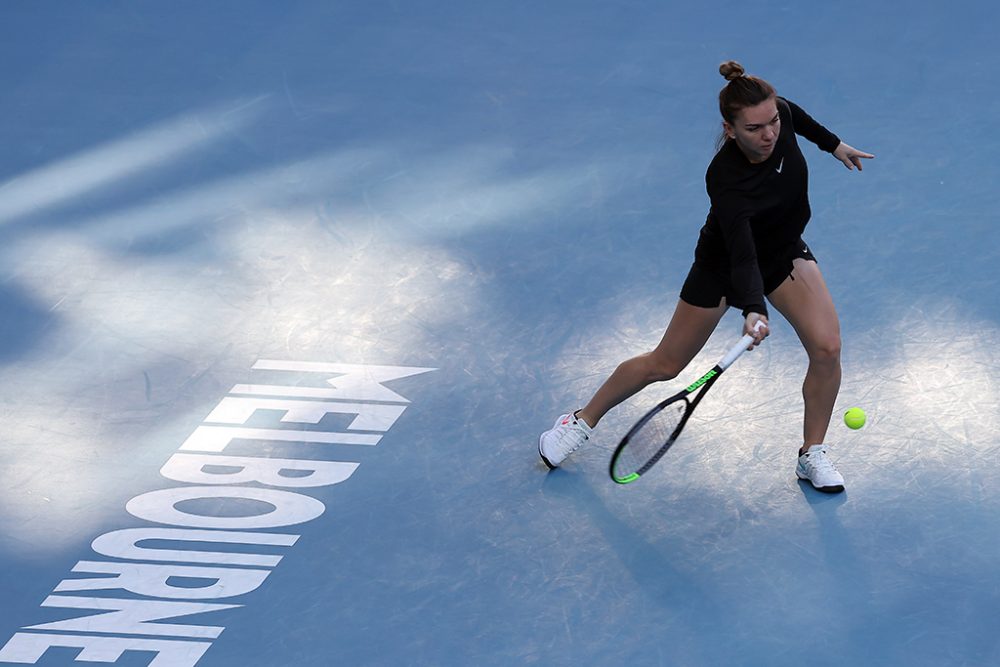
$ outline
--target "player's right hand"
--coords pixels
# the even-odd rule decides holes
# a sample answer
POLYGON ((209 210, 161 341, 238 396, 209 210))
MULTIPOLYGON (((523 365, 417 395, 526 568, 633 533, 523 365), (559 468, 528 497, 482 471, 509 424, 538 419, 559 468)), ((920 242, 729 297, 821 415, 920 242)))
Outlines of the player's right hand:
POLYGON ((750 335, 754 340, 748 350, 752 350, 756 346, 760 344, 769 334, 769 329, 767 317, 758 313, 748 313, 745 321, 744 330, 744 335, 750 335), (758 322, 761 323, 758 329, 758 322))

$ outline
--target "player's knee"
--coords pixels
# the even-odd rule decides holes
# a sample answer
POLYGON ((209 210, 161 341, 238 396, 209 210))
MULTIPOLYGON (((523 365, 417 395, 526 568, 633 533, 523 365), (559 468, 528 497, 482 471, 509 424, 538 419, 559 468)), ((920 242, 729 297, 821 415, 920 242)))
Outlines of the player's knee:
POLYGON ((839 335, 829 335, 815 341, 810 345, 809 354, 811 362, 826 364, 835 364, 839 363, 841 354, 841 340, 839 335))
POLYGON ((682 369, 674 360, 668 359, 659 359, 651 357, 647 366, 647 377, 650 382, 659 382, 672 380, 678 376, 682 369))

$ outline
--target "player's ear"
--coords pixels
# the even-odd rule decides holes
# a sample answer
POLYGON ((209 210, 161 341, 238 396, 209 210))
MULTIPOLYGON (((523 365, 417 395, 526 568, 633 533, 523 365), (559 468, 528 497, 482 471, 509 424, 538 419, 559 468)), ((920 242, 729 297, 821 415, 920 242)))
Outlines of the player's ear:
POLYGON ((732 126, 726 121, 724 119, 722 122, 723 130, 726 135, 729 139, 735 139, 735 133, 732 126))

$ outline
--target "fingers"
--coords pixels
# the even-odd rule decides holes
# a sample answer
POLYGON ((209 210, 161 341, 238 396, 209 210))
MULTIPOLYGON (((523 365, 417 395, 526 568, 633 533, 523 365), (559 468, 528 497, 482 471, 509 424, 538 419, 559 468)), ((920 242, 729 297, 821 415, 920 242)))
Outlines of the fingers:
POLYGON ((847 169, 852 170, 856 167, 859 172, 863 170, 861 159, 873 159, 875 156, 871 154, 860 152, 862 151, 851 150, 853 151, 846 152, 840 159, 847 169))
POLYGON ((769 329, 766 322, 764 322, 764 325, 756 329, 754 333, 754 346, 756 346, 763 342, 765 338, 769 335, 769 329))
POLYGON ((755 317, 752 315, 747 318, 744 329, 745 334, 750 336, 754 339, 747 349, 750 350, 759 345, 769 334, 769 329, 767 320, 761 316, 755 317))
POLYGON ((861 159, 873 159, 875 155, 858 150, 851 146, 842 142, 833 153, 845 166, 848 170, 852 170, 856 167, 859 171, 863 171, 861 159))
POLYGON ((855 151, 851 158, 852 161, 855 165, 859 171, 862 171, 862 164, 861 159, 873 159, 875 156, 871 154, 859 151, 855 151))

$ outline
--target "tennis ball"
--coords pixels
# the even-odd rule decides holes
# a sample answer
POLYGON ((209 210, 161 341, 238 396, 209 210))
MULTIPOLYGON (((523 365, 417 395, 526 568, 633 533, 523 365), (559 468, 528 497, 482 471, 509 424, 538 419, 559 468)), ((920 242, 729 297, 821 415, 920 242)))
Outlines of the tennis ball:
POLYGON ((866 413, 860 408, 856 407, 852 407, 845 412, 844 417, 844 422, 849 428, 857 430, 863 427, 866 421, 866 413))

